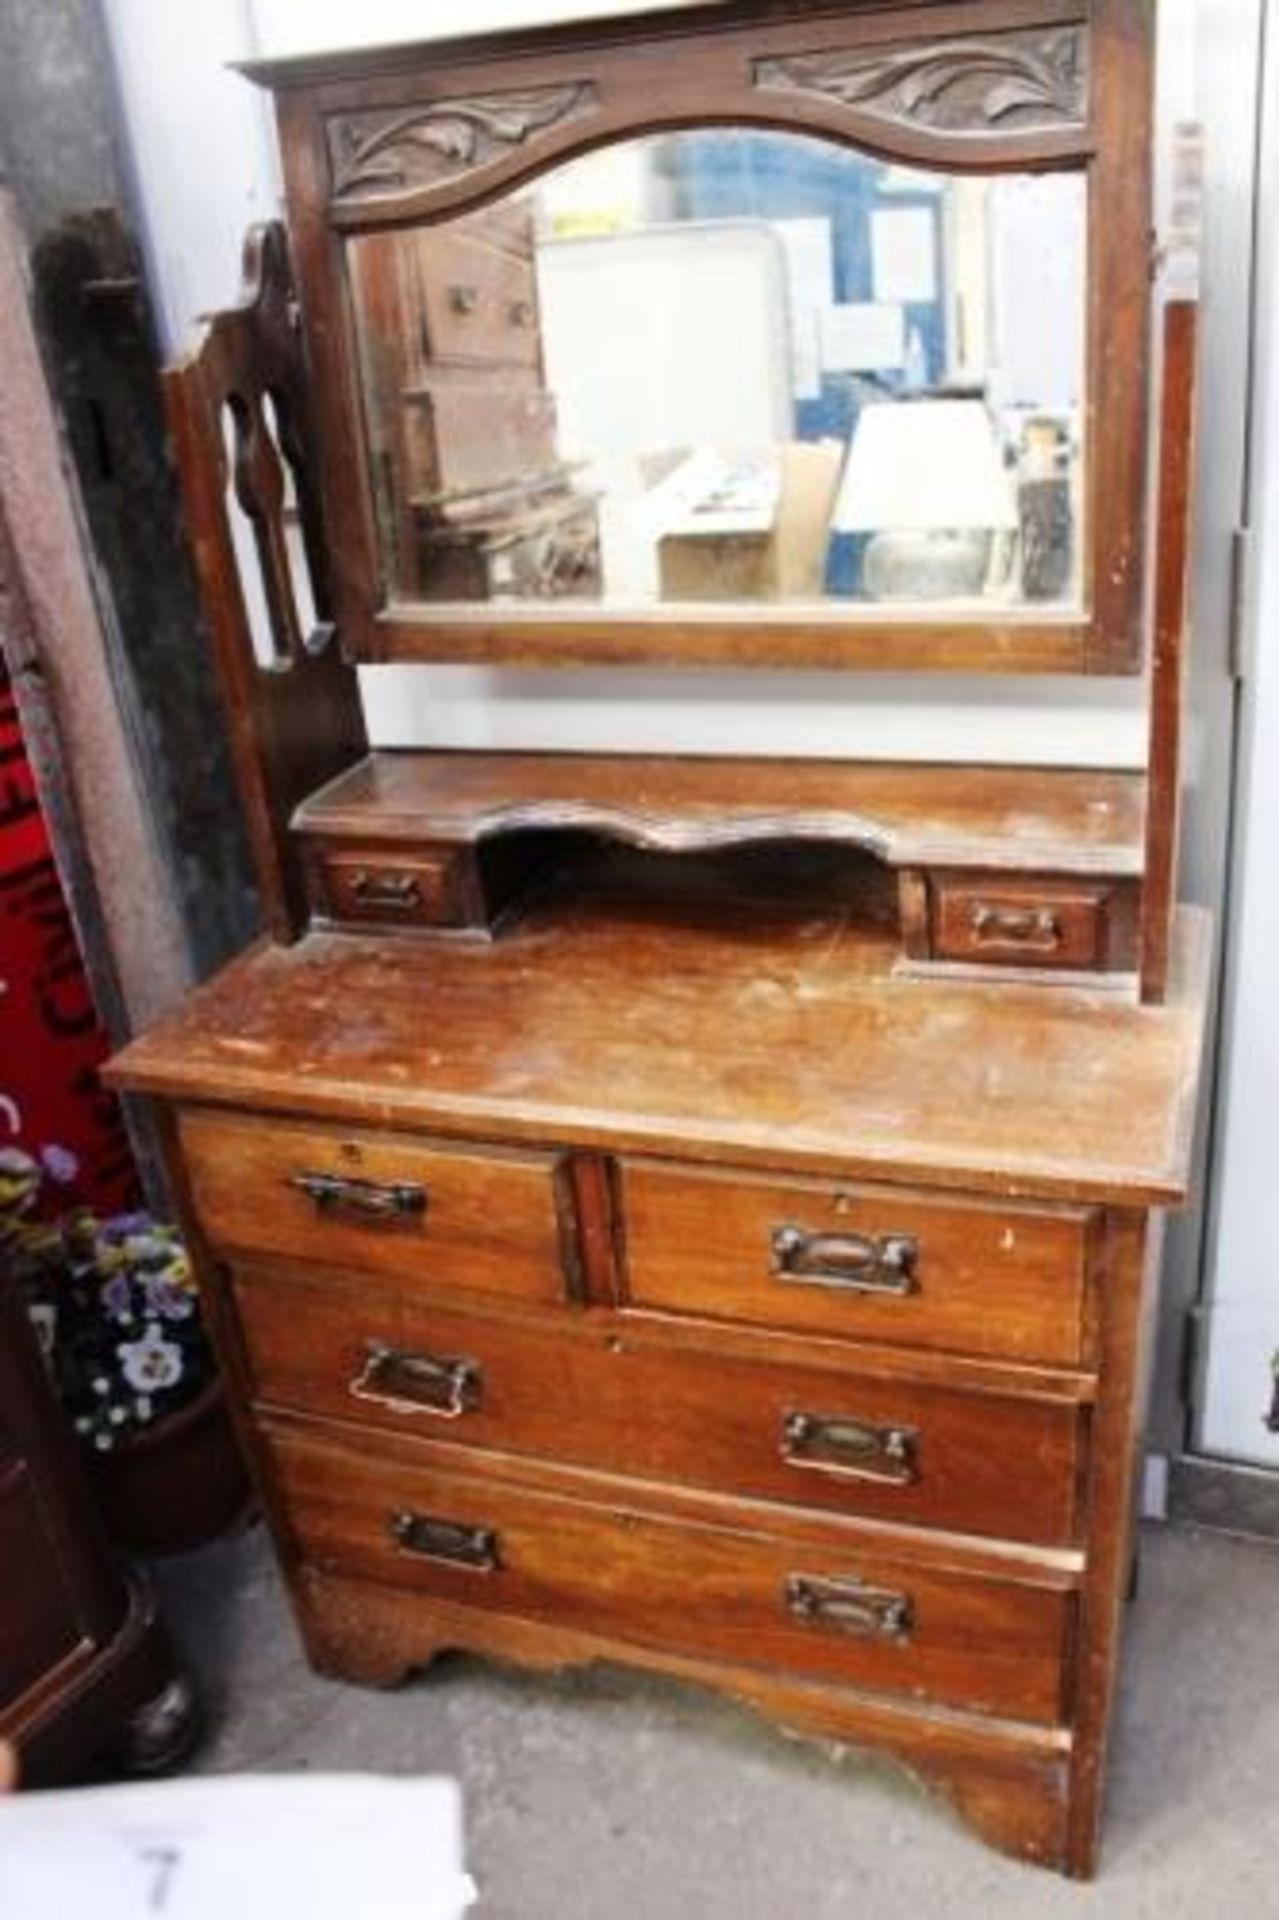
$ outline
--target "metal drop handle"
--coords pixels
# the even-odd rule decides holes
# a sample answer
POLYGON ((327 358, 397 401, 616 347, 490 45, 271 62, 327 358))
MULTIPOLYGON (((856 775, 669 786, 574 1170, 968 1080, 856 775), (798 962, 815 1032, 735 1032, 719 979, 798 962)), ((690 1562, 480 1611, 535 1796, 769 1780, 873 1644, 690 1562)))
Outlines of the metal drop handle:
POLYGON ((393 1411, 411 1414, 423 1413, 452 1420, 480 1405, 483 1377, 478 1363, 468 1358, 406 1352, 372 1340, 367 1343, 367 1360, 348 1385, 350 1396, 383 1406, 393 1411))
POLYGON ((823 1469, 870 1481, 899 1486, 912 1484, 920 1478, 918 1430, 899 1424, 878 1425, 847 1416, 827 1416, 794 1410, 782 1418, 781 1457, 794 1466, 823 1469))
POLYGON ((286 1183, 304 1193, 321 1213, 348 1212, 370 1220, 399 1220, 415 1218, 425 1212, 428 1202, 427 1190, 416 1182, 386 1182, 316 1171, 303 1171, 286 1177, 286 1183))
POLYGON ((497 1571, 500 1566, 497 1532, 491 1527, 461 1524, 435 1516, 399 1510, 390 1515, 387 1525, 391 1537, 404 1552, 445 1565, 480 1572, 497 1571))
POLYGON ((787 1610, 798 1618, 863 1637, 900 1643, 910 1637, 914 1624, 914 1607, 910 1594, 871 1586, 854 1576, 829 1577, 793 1574, 786 1578, 784 1593, 787 1610))
POLYGON ((1008 944, 1040 951, 1053 951, 1062 944, 1062 928, 1059 916, 1049 908, 1014 909, 979 903, 972 908, 971 925, 975 940, 980 944, 1008 944))
POLYGON ((913 1236, 894 1232, 878 1234, 814 1231, 786 1222, 771 1229, 771 1247, 774 1272, 780 1279, 863 1293, 903 1297, 917 1290, 918 1242, 913 1236))
POLYGON ((372 906, 411 911, 421 904, 421 891, 418 879, 412 874, 358 870, 351 881, 351 893, 359 903, 372 906))

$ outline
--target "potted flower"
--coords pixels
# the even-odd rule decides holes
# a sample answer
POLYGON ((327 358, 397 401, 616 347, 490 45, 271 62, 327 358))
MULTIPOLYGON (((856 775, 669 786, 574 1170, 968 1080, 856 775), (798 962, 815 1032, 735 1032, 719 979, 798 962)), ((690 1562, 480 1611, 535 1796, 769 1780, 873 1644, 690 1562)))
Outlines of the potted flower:
POLYGON ((0 1245, 23 1287, 62 1403, 78 1438, 107 1523, 121 1544, 140 1552, 177 1551, 215 1537, 243 1515, 247 1500, 246 1479, 228 1420, 186 1249, 177 1230, 140 1211, 104 1217, 85 1207, 51 1211, 45 1167, 17 1149, 0 1150, 0 1245))

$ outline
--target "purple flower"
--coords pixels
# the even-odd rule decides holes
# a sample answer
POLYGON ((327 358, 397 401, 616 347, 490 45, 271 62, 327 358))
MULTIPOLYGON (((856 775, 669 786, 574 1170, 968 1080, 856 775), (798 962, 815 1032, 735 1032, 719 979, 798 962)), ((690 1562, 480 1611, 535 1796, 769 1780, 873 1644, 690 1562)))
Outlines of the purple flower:
POLYGON ((121 1241, 135 1234, 146 1234, 154 1229, 155 1224, 151 1215, 143 1210, 117 1214, 101 1221, 99 1229, 104 1238, 113 1241, 121 1241))
POLYGON ((179 1320, 187 1318, 193 1313, 195 1303, 192 1295, 174 1282, 164 1273, 143 1276, 143 1284, 148 1307, 164 1319, 179 1320))
POLYGON ((127 1272, 121 1271, 113 1275, 102 1289, 101 1299, 106 1310, 114 1319, 132 1318, 133 1301, 131 1284, 127 1272))
POLYGON ((48 1143, 39 1150, 39 1159, 46 1173, 56 1184, 65 1186, 73 1183, 79 1174, 80 1164, 76 1155, 68 1149, 57 1144, 48 1143))

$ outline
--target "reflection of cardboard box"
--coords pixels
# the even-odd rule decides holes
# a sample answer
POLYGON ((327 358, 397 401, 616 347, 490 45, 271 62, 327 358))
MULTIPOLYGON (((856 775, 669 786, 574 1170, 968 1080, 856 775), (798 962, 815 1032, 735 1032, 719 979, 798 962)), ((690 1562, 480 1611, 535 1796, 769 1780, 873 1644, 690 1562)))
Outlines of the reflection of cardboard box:
POLYGON ((771 513, 742 514, 743 524, 735 529, 726 527, 723 516, 708 517, 707 531, 693 531, 689 520, 682 521, 680 530, 661 534, 657 543, 662 600, 748 600, 815 597, 822 594, 830 521, 844 449, 833 440, 815 443, 790 443, 777 450, 778 482, 771 513))

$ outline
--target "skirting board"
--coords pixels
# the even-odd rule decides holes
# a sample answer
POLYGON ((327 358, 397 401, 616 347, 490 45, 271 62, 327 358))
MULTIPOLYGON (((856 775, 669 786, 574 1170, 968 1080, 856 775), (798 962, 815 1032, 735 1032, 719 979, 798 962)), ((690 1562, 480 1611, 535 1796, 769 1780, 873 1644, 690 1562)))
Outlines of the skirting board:
POLYGON ((1169 1460, 1167 1518, 1173 1524, 1189 1524, 1279 1541, 1279 1472, 1271 1469, 1184 1455, 1169 1460))

